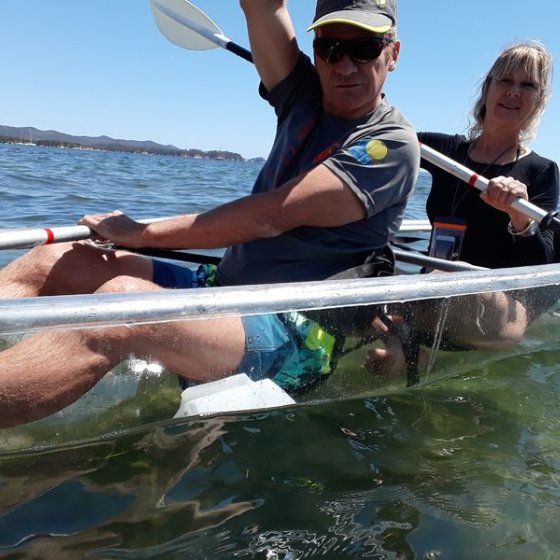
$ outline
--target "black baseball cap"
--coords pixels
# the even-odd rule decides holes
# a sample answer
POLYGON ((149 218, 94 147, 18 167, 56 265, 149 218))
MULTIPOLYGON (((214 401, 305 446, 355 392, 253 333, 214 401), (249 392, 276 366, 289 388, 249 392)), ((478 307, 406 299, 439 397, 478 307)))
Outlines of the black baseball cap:
POLYGON ((396 0, 318 0, 314 20, 307 30, 309 31, 328 24, 339 23, 353 25, 378 34, 387 33, 396 23, 396 19, 397 11, 396 0))

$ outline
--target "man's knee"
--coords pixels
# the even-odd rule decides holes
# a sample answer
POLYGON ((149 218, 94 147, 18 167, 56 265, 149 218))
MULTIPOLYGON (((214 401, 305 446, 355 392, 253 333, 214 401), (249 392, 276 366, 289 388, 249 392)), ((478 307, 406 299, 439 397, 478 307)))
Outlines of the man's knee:
POLYGON ((18 271, 17 275, 20 282, 33 285, 37 284, 42 285, 46 279, 50 277, 58 262, 62 260, 65 255, 72 251, 72 244, 68 243, 60 243, 62 244, 44 245, 35 247, 30 250, 22 257, 13 262, 11 265, 14 271, 18 271))
POLYGON ((98 288, 97 292, 104 293, 132 292, 143 291, 152 291, 161 290, 163 289, 151 282, 131 276, 123 275, 113 278, 106 282, 98 288))

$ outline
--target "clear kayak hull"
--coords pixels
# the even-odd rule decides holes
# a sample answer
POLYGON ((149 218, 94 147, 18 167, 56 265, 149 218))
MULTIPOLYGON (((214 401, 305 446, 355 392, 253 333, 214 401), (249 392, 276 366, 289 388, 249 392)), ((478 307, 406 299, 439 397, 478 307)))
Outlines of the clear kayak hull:
MULTIPOLYGON (((560 321, 556 308, 560 283, 560 265, 548 265, 539 267, 430 274, 412 274, 383 278, 331 281, 251 287, 219 288, 192 291, 178 290, 161 292, 48 297, 0 301, 0 334, 3 349, 31 334, 80 329, 103 329, 111 326, 194 320, 201 321, 217 317, 284 312, 396 305, 418 302, 441 313, 450 306, 463 309, 465 316, 477 312, 469 307, 474 296, 486 293, 522 291, 539 310, 520 342, 507 348, 450 351, 442 348, 437 330, 444 325, 435 325, 431 343, 423 347, 429 359, 413 388, 405 375, 377 375, 364 367, 367 351, 380 342, 376 340, 344 354, 335 370, 313 389, 293 396, 293 405, 282 401, 281 406, 299 406, 413 390, 441 379, 460 374, 480 364, 498 361, 514 355, 529 355, 557 343, 560 321)), ((173 418, 181 402, 181 391, 177 377, 157 364, 130 357, 118 365, 77 402, 44 419, 0 431, 0 454, 32 449, 73 444, 134 429, 140 426, 173 418)), ((212 414, 240 414, 239 406, 233 410, 227 404, 210 410, 212 414)), ((268 409, 266 398, 261 406, 247 406, 248 411, 268 409)))

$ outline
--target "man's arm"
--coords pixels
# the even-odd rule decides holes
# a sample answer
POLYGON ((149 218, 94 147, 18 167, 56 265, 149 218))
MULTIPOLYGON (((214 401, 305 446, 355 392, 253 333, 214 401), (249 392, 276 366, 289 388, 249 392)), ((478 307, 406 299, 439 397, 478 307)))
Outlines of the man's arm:
POLYGON ((248 196, 220 206, 203 214, 179 216, 146 225, 135 222, 120 213, 86 216, 79 221, 83 224, 89 226, 101 236, 118 244, 132 248, 145 247, 174 248, 207 248, 224 247, 237 243, 275 236, 300 226, 325 227, 335 227, 362 219, 367 215, 364 205, 352 191, 333 173, 322 164, 307 173, 292 180, 274 191, 248 196))
POLYGON ((285 0, 240 0, 240 4, 244 12, 246 18, 252 55, 261 80, 265 88, 269 91, 286 77, 295 66, 299 51, 293 26, 287 10, 285 0))

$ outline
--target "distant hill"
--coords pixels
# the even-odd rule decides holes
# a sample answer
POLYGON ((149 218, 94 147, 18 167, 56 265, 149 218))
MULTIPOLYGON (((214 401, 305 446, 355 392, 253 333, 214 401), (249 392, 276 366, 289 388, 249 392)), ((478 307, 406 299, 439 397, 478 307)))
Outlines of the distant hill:
MULTIPOLYGON (((241 154, 219 150, 205 151, 198 149, 180 149, 173 145, 163 145, 150 141, 141 141, 116 139, 106 136, 91 137, 87 136, 75 136, 51 130, 43 131, 33 127, 15 127, 0 125, 0 143, 34 144, 38 145, 69 148, 77 148, 153 154, 211 159, 238 161, 245 161, 241 154)), ((259 161, 263 158, 255 158, 259 161)))

